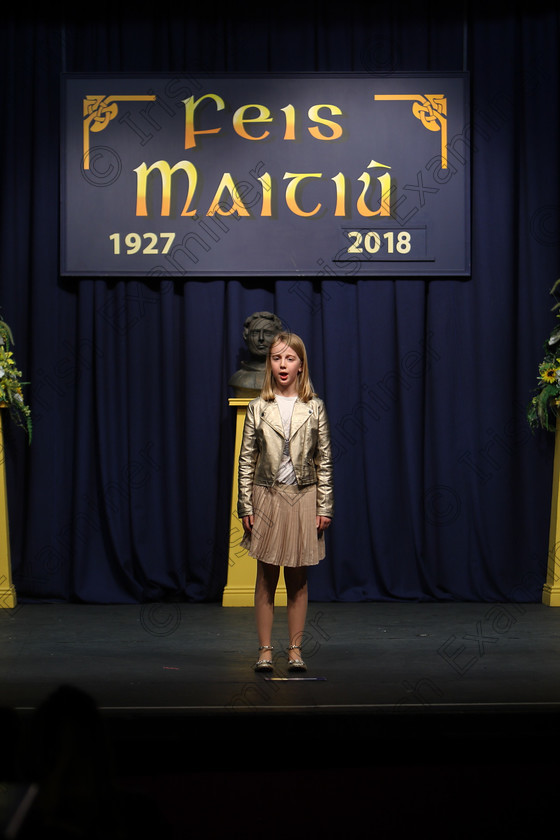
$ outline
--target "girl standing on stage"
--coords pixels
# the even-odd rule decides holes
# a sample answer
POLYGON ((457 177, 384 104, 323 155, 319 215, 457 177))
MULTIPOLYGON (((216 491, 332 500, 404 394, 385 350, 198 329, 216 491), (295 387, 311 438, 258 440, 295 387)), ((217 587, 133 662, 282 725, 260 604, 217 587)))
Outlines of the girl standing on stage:
POLYGON ((239 461, 239 482, 238 515, 242 519, 244 534, 241 544, 257 562, 255 606, 260 655, 254 669, 258 671, 272 671, 272 634, 275 594, 281 565, 283 566, 287 595, 287 612, 289 637, 288 666, 290 670, 307 670, 300 654, 308 606, 307 567, 318 564, 325 555, 324 533, 330 524, 333 513, 332 462, 329 427, 324 402, 314 394, 309 375, 306 350, 302 339, 291 333, 280 333, 273 339, 266 361, 265 381, 260 396, 248 404, 239 461))

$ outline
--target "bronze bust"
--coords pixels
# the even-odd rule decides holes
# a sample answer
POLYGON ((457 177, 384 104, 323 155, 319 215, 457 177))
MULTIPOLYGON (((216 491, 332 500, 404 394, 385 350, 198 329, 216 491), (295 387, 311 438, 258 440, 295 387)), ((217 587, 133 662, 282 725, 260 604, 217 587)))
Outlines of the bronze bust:
POLYGON ((237 397, 247 396, 253 398, 260 393, 264 380, 266 358, 269 347, 275 335, 283 329, 282 321, 275 314, 265 311, 253 313, 245 320, 243 330, 243 338, 251 355, 249 360, 241 362, 241 367, 230 379, 228 384, 235 389, 235 393, 237 397))

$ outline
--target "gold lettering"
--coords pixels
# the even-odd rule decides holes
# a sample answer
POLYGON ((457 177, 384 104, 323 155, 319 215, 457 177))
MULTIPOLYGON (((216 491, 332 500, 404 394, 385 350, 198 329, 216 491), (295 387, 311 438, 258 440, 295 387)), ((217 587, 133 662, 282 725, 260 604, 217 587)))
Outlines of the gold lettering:
POLYGON ((180 161, 171 168, 168 162, 164 160, 160 160, 148 167, 145 162, 134 170, 137 174, 137 193, 136 216, 147 216, 147 187, 148 175, 154 171, 159 171, 161 178, 162 193, 161 206, 161 216, 170 216, 172 175, 181 170, 186 173, 188 180, 188 188, 187 197, 181 215, 186 216, 192 216, 196 214, 196 210, 189 210, 196 189, 198 175, 195 165, 188 161, 180 161))
POLYGON ((331 179, 336 184, 336 206, 334 216, 346 216, 346 179, 343 173, 341 171, 331 179))
POLYGON ((225 108, 225 104, 222 98, 215 94, 206 94, 195 100, 193 96, 183 101, 185 108, 185 149, 189 149, 196 146, 196 134, 203 134, 217 133, 222 129, 220 128, 194 130, 194 117, 195 111, 199 104, 207 99, 212 99, 216 104, 217 111, 221 111, 225 108))
POLYGON ((288 207, 294 214, 305 217, 313 216, 319 211, 322 205, 319 202, 312 211, 308 212, 303 211, 299 205, 297 200, 296 193, 297 188, 304 179, 309 178, 321 178, 323 173, 290 173, 286 172, 283 176, 284 180, 291 179, 286 188, 286 202, 288 207))
MULTIPOLYGON (((368 217, 379 216, 390 216, 391 177, 387 172, 377 178, 381 186, 380 208, 374 211, 367 206, 365 199, 366 194, 371 185, 371 177, 369 173, 364 171, 358 180, 363 182, 364 186, 360 195, 357 201, 357 209, 360 215, 368 217)), ((381 168, 390 169, 391 167, 384 165, 372 160, 367 168, 381 168)))
POLYGON ((340 138, 343 133, 342 127, 337 123, 331 120, 326 119, 319 116, 319 109, 329 109, 332 114, 341 115, 342 111, 338 106, 326 104, 318 104, 310 107, 308 113, 309 118, 313 121, 328 127, 333 133, 329 136, 325 136, 321 131, 319 127, 315 126, 307 129, 312 136, 319 140, 335 140, 340 138))
POLYGON ((257 179, 261 184, 263 188, 262 197, 262 201, 261 216, 271 217, 272 213, 271 203, 272 199, 272 181, 269 173, 265 173, 257 179))
POLYGON ((235 183, 230 173, 225 172, 223 175, 207 213, 208 217, 217 214, 226 216, 231 215, 236 212, 241 216, 250 216, 250 213, 242 201, 235 183), (222 195, 226 189, 231 200, 231 208, 228 205, 230 201, 222 199, 222 195))
POLYGON ((284 113, 286 118, 286 123, 284 136, 283 140, 295 140, 295 109, 293 105, 290 104, 281 109, 284 113))
POLYGON ((237 134, 245 139, 252 140, 261 140, 269 136, 269 131, 264 131, 260 136, 256 137, 249 134, 245 129, 245 123, 251 123, 272 122, 272 118, 270 115, 270 110, 265 106, 257 104, 249 104, 243 106, 236 110, 233 119, 233 127, 237 134), (247 109, 258 109, 259 116, 250 118, 244 116, 247 109))

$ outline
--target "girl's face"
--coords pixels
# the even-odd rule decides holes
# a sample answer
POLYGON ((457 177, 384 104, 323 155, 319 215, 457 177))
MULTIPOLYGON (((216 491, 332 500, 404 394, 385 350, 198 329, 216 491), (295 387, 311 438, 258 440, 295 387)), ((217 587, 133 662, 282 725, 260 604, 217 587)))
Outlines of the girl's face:
POLYGON ((282 342, 278 342, 271 347, 270 354, 271 371, 275 381, 276 389, 281 395, 288 396, 296 396, 298 392, 298 374, 302 367, 302 361, 292 348, 282 342))

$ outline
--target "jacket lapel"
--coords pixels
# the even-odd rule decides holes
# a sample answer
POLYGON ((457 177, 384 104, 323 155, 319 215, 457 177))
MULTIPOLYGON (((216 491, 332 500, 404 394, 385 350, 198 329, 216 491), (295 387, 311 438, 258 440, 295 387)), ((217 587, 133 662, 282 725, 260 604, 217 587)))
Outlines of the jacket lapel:
POLYGON ((302 426, 311 416, 312 410, 309 404, 296 400, 293 411, 291 423, 290 436, 291 440, 297 432, 302 426))
POLYGON ((275 401, 270 401, 266 406, 262 414, 262 419, 281 436, 284 437, 284 431, 278 406, 275 401))
MULTIPOLYGON (((313 412, 309 404, 296 400, 293 411, 291 422, 290 439, 292 439, 297 432, 310 417, 313 412)), ((262 413, 263 420, 280 435, 284 438, 284 431, 278 405, 275 401, 271 401, 267 405, 262 413)))

